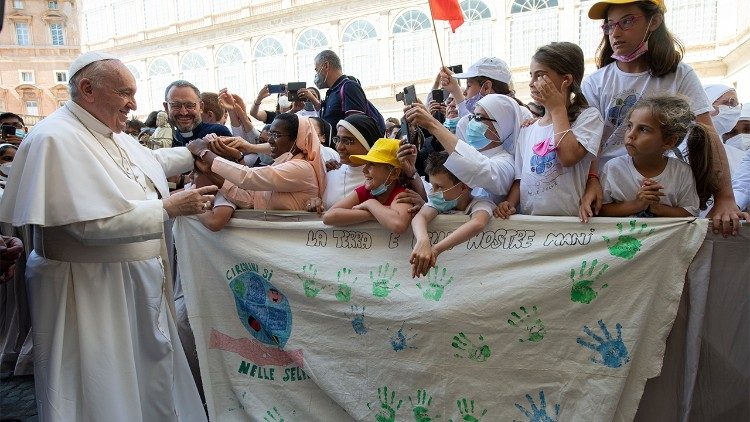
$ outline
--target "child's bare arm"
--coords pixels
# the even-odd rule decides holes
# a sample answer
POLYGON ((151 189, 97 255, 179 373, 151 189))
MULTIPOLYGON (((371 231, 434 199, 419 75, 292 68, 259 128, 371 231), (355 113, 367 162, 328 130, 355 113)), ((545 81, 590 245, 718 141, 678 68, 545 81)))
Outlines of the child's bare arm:
POLYGON ((232 216, 234 209, 229 206, 218 206, 198 216, 199 219, 205 227, 214 232, 219 231, 228 223, 232 216))
POLYGON ((467 241, 482 231, 486 226, 491 216, 485 210, 472 213, 470 220, 462 225, 441 241, 436 244, 433 248, 435 252, 436 256, 452 247, 467 241))

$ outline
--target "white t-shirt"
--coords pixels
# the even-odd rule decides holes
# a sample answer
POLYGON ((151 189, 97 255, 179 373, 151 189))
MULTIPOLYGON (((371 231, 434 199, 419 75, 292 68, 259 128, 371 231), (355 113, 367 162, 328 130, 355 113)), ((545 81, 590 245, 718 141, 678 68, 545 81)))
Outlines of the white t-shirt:
POLYGON ((732 177, 732 184, 736 202, 741 210, 750 210, 750 148, 745 153, 740 164, 736 167, 732 177))
POLYGON ((237 205, 232 202, 225 197, 221 192, 217 192, 215 195, 213 208, 216 208, 221 206, 225 206, 230 207, 234 210, 238 209, 237 208, 237 205))
POLYGON ((326 172, 326 188, 323 195, 323 205, 326 210, 360 186, 364 184, 363 166, 356 167, 352 167, 343 163, 340 168, 326 172))
MULTIPOLYGON (((495 205, 488 197, 484 196, 475 196, 464 211, 454 209, 444 214, 457 214, 461 213, 467 215, 472 215, 476 212, 480 211, 484 211, 488 213, 491 218, 495 205)), ((434 205, 428 201, 425 205, 435 209, 434 205)))
MULTIPOLYGON (((693 215, 698 215, 699 209, 699 199, 696 191, 695 182, 690 166, 677 158, 668 157, 667 165, 662 173, 651 179, 663 186, 664 195, 660 200, 660 204, 676 207, 681 207, 693 215)), ((633 163, 631 156, 625 155, 610 160, 605 166, 600 177, 604 194, 603 203, 622 202, 635 199, 645 177, 638 172, 633 163)))
POLYGON ((541 141, 553 139, 554 135, 553 123, 541 127, 538 121, 529 127, 522 129, 517 142, 517 151, 515 157, 515 171, 516 179, 520 179, 520 200, 519 213, 529 215, 564 216, 578 216, 580 199, 584 192, 590 163, 597 154, 604 124, 598 110, 592 107, 585 108, 572 125, 571 130, 579 142, 589 153, 572 167, 563 167, 557 159, 556 151, 549 151, 544 156, 537 155, 532 148, 541 141))
POLYGON ((321 145, 320 149, 322 158, 323 158, 324 163, 329 161, 331 160, 340 161, 340 156, 338 152, 336 150, 326 146, 321 145))
POLYGON ((632 106, 644 95, 669 94, 680 94, 688 97, 693 114, 699 115, 713 110, 697 75, 691 67, 682 61, 674 72, 661 77, 652 77, 648 71, 639 73, 626 73, 617 68, 617 62, 613 62, 590 75, 583 81, 582 91, 591 106, 597 108, 603 117, 605 123, 599 158, 599 166, 600 170, 610 159, 627 154, 623 144, 627 125, 625 119, 632 106))

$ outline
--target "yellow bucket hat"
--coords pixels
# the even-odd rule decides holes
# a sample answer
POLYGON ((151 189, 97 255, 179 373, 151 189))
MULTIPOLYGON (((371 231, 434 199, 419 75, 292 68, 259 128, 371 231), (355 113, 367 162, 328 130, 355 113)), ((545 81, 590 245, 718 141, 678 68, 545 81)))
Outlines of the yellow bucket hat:
MULTIPOLYGON (((640 0, 607 0, 605 1, 599 1, 592 5, 588 13, 588 17, 595 20, 602 19, 606 19, 606 11, 609 6, 613 5, 617 5, 635 3, 640 0)), ((666 6, 664 0, 644 0, 650 2, 656 5, 662 13, 666 13, 666 6)))
POLYGON ((388 164, 400 168, 401 166, 397 158, 397 154, 400 144, 399 139, 381 138, 375 142, 366 155, 350 155, 349 158, 352 163, 359 165, 364 164, 368 162, 373 163, 377 163, 388 164))

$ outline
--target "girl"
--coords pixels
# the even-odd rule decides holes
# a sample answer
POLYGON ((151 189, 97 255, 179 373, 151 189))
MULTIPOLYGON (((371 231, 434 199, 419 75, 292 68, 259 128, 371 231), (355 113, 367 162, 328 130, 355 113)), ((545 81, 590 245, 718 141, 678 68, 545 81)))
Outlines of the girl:
POLYGON ((578 214, 580 199, 584 191, 589 166, 598 151, 604 123, 598 111, 589 105, 579 89, 584 73, 584 58, 582 50, 575 44, 567 42, 556 42, 539 48, 533 57, 530 66, 530 90, 533 100, 544 108, 543 118, 523 129, 518 139, 515 157, 515 180, 506 201, 497 206, 495 215, 504 219, 514 212, 520 201, 520 213, 532 215, 573 216, 578 214))
MULTIPOLYGON (((340 157, 338 153, 331 145, 331 126, 329 123, 318 117, 310 117, 311 120, 315 128, 316 132, 321 144, 321 155, 324 162, 328 164, 332 160, 338 163, 340 161, 340 157)), ((328 170, 333 169, 329 167, 328 170)))
POLYGON ((665 7, 664 0, 610 0, 595 2, 588 14, 591 19, 603 19, 604 35, 597 54, 598 69, 583 82, 582 91, 591 105, 599 110, 606 122, 598 166, 591 166, 586 192, 581 202, 580 214, 582 221, 587 221, 589 217, 597 214, 602 195, 601 185, 598 180, 598 169, 611 159, 625 154, 624 137, 626 130, 624 119, 630 109, 642 96, 659 92, 672 92, 686 96, 696 120, 710 128, 714 167, 720 173, 713 211, 713 231, 723 230, 725 235, 738 230, 740 214, 733 197, 727 169, 727 160, 720 141, 714 130, 709 113, 713 110, 693 69, 682 61, 684 50, 667 29, 664 20, 665 7))
POLYGON ((626 118, 625 146, 628 155, 617 157, 607 162, 603 170, 602 181, 604 192, 604 202, 600 214, 605 216, 674 217, 696 216, 699 208, 705 209, 707 200, 716 189, 716 181, 710 139, 710 128, 700 123, 694 123, 695 115, 691 112, 689 103, 683 98, 672 96, 657 96, 640 99, 629 112, 626 118), (686 135, 690 166, 677 158, 664 156, 666 152, 675 147, 686 135))
POLYGON ((400 180, 401 166, 397 158, 400 143, 397 139, 383 138, 377 140, 366 155, 350 155, 348 160, 357 165, 364 164, 363 171, 365 179, 364 184, 356 189, 334 205, 331 209, 324 214, 323 221, 326 225, 343 226, 376 220, 385 228, 395 233, 404 233, 409 226, 412 216, 409 212, 410 204, 394 202, 395 197, 406 190, 400 180))

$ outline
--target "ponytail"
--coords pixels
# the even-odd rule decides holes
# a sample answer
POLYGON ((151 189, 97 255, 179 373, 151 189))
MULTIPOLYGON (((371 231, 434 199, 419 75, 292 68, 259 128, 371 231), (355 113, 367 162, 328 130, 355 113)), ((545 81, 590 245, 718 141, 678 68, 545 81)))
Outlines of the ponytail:
POLYGON ((706 202, 718 189, 718 184, 719 176, 715 168, 714 163, 709 128, 701 123, 696 122, 692 124, 687 136, 687 146, 689 163, 694 177, 699 200, 699 204, 701 211, 707 208, 706 202))

